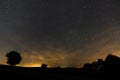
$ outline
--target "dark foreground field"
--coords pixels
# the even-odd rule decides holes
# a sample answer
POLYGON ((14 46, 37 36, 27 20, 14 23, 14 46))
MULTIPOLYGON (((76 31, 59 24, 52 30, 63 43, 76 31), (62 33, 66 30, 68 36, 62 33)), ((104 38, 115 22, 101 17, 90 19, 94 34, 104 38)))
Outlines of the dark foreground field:
POLYGON ((36 67, 32 68, 34 67, 17 67, 2 65, 0 65, 0 80, 104 80, 104 78, 103 74, 87 73, 82 70, 83 69, 77 68, 47 68, 43 69, 45 68, 36 67))

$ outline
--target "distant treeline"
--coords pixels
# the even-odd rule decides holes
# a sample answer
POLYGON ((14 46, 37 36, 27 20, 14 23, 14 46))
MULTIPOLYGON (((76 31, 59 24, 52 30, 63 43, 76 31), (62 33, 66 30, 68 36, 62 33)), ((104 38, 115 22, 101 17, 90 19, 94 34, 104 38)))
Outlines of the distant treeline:
POLYGON ((120 57, 110 54, 104 59, 106 60, 99 59, 95 62, 89 63, 84 64, 83 69, 88 72, 90 71, 103 72, 114 72, 115 70, 115 72, 119 70, 120 70, 120 57))
POLYGON ((120 78, 120 57, 119 57, 115 55, 110 54, 106 56, 108 57, 105 58, 105 60, 99 59, 95 62, 89 63, 84 64, 83 68, 83 72, 87 73, 88 74, 92 74, 93 73, 95 75, 99 75, 100 77, 100 75, 104 77, 105 79, 106 80, 117 80, 115 79, 119 80, 120 78))

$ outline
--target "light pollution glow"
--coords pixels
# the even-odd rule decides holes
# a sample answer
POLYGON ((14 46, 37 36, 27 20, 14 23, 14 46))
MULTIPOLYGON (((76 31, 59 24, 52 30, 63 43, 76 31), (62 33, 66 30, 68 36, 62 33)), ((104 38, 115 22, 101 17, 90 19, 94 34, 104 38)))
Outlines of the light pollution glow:
MULTIPOLYGON (((43 53, 38 55, 36 51, 36 57, 35 54, 32 54, 30 58, 30 54, 29 56, 30 60, 33 60, 33 63, 30 65, 28 66, 32 66, 34 65, 39 66, 43 63, 49 64, 47 65, 50 66, 55 66, 72 67, 79 67, 83 66, 84 63, 89 63, 95 61, 100 58, 104 60, 106 56, 110 53, 111 53, 118 56, 120 55, 120 44, 119 46, 120 40, 120 36, 119 38, 120 32, 119 33, 120 28, 118 27, 112 27, 107 30, 101 33, 94 36, 94 37, 96 40, 90 43, 83 46, 84 47, 86 48, 86 50, 82 50, 83 49, 78 50, 71 52, 73 51, 67 51, 64 49, 58 49, 50 47, 49 48, 47 51, 43 51, 43 53), (85 51, 88 50, 90 51, 85 51), (36 60, 36 64, 35 62, 36 60)), ((25 64, 20 64, 22 65, 26 64, 24 63, 25 64)), ((27 58, 27 55, 26 56, 27 58)))
MULTIPOLYGON (((47 46, 48 47, 44 50, 42 50, 38 49, 38 46, 33 46, 36 45, 33 41, 31 45, 31 42, 22 42, 21 40, 17 40, 20 38, 10 38, 12 43, 14 43, 20 47, 22 47, 21 49, 15 49, 17 50, 20 52, 21 52, 22 58, 22 60, 19 66, 32 67, 40 67, 43 63, 48 65, 50 67, 54 67, 58 66, 65 67, 82 67, 84 63, 89 63, 95 61, 100 58, 103 59, 107 56, 107 54, 111 53, 119 56, 120 54, 120 36, 119 38, 120 32, 119 33, 120 28, 118 27, 111 27, 111 28, 94 36, 94 41, 91 41, 91 42, 81 46, 84 47, 79 49, 80 50, 72 50, 74 51, 64 49, 62 48, 58 48, 47 46)), ((0 62, 2 64, 6 64, 6 59, 5 55, 8 51, 13 50, 16 48, 14 47, 13 47, 8 44, 9 45, 5 44, 7 45, 2 46, 1 51, 1 53, 3 53, 0 57, 1 61, 0 62)), ((1 43, 2 45, 4 44, 2 43, 1 43)))

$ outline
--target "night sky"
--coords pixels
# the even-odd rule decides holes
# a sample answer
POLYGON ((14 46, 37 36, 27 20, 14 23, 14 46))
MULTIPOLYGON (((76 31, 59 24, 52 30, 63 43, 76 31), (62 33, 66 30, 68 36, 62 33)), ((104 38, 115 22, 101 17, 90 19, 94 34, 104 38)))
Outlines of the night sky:
POLYGON ((5 54, 11 50, 15 50, 21 53, 22 59, 21 63, 18 65, 23 66, 29 66, 27 67, 36 66, 40 66, 44 63, 50 66, 72 67, 82 67, 84 63, 89 63, 95 61, 100 58, 104 60, 106 56, 110 53, 120 56, 120 0, 0 0, 0 64, 6 64, 6 59, 5 54))

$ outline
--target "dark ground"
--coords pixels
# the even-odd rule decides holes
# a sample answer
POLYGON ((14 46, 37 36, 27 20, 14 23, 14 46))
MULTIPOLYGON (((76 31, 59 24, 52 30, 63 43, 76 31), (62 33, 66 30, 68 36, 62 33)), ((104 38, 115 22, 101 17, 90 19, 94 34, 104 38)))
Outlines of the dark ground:
POLYGON ((32 67, 17 67, 2 65, 0 65, 0 80, 104 80, 104 78, 103 74, 99 74, 97 73, 96 75, 95 71, 93 74, 93 72, 89 73, 84 72, 81 68, 48 68, 32 67))

